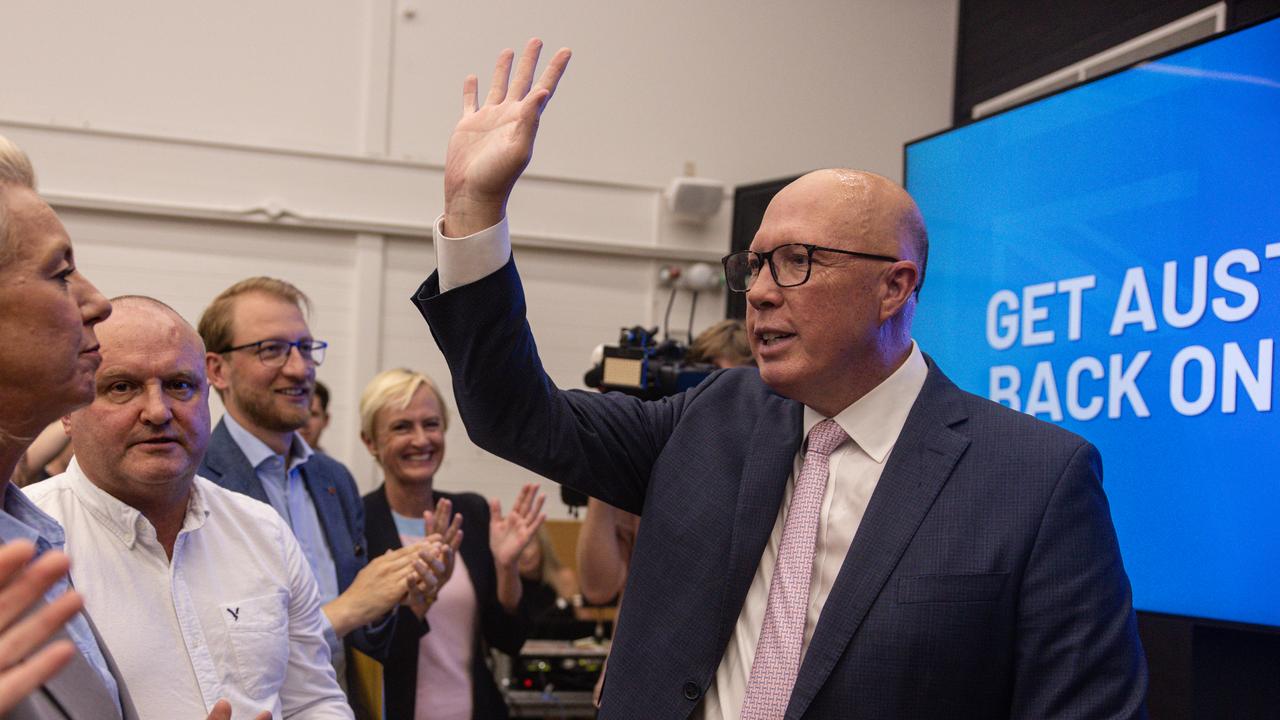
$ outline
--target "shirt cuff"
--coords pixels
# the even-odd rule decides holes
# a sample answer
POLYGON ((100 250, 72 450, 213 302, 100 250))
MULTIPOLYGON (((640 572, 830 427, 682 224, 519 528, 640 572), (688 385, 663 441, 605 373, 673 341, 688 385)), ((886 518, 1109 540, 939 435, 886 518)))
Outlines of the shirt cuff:
POLYGON ((370 634, 377 635, 385 631, 389 626, 395 622, 397 611, 398 605, 382 617, 369 623, 366 627, 366 631, 370 634))
POLYGON ((479 280, 499 270, 506 264, 511 253, 511 247, 508 222, 506 216, 495 225, 463 238, 451 238, 444 235, 442 230, 443 214, 434 223, 433 239, 436 250, 439 285, 441 293, 479 280))
POLYGON ((322 610, 319 614, 324 638, 330 650, 331 658, 338 658, 343 657, 344 649, 342 641, 336 634, 336 632, 328 618, 322 610))

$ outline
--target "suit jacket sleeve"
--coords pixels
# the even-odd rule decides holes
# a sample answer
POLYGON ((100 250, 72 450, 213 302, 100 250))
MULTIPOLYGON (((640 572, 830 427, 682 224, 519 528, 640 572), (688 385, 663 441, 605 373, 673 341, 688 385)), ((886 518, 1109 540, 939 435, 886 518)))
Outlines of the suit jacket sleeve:
MULTIPOLYGON (((331 468, 340 476, 335 483, 352 538, 364 554, 358 557, 360 570, 372 556, 366 536, 365 509, 354 479, 344 465, 332 461, 326 466, 331 468)), ((355 629, 345 638, 345 642, 352 647, 381 662, 387 659, 391 646, 391 642, 397 621, 397 607, 371 623, 355 629)))
POLYGON ((1019 600, 1019 618, 1014 663, 1015 673, 1011 717, 1041 720, 1056 718, 1145 718, 1146 668, 1137 636, 1130 591, 1101 483, 1101 459, 1095 447, 1085 442, 1078 448, 1063 471, 1046 506, 1040 528, 1031 551, 1019 600))
POLYGON ((482 448, 559 483, 572 487, 634 514, 640 514, 651 470, 684 407, 698 391, 648 403, 619 393, 604 394, 559 390, 544 372, 526 320, 523 291, 512 259, 500 270, 472 284, 439 294, 437 276, 433 274, 413 297, 450 366, 458 408, 471 439, 482 448))

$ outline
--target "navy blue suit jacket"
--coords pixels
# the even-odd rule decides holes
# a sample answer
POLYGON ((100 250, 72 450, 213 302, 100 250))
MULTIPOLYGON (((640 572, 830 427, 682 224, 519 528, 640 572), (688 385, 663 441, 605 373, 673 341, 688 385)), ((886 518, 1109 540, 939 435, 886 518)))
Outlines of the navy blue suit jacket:
MULTIPOLYGON (((363 505, 355 481, 344 465, 324 454, 317 452, 301 466, 300 472, 315 507, 334 561, 339 591, 344 593, 368 560, 363 505)), ((229 490, 241 493, 270 504, 265 491, 252 466, 227 429, 224 421, 220 421, 213 432, 198 474, 229 490)), ((381 661, 386 657, 394 622, 394 618, 353 630, 344 640, 345 644, 381 661)))
MULTIPOLYGON (((928 377, 888 461, 824 607, 791 697, 786 718, 1144 718, 1146 667, 1094 447, 1077 436, 957 389, 930 359, 928 377)), ((712 682, 774 523, 802 436, 802 405, 772 392, 749 367, 719 372, 690 392, 651 403, 622 395, 558 390, 543 371, 525 317, 523 293, 512 261, 503 269, 470 285, 440 295, 434 274, 414 296, 451 368, 457 404, 470 436, 481 448, 642 517, 604 693, 601 718, 685 718, 695 710, 712 682)))

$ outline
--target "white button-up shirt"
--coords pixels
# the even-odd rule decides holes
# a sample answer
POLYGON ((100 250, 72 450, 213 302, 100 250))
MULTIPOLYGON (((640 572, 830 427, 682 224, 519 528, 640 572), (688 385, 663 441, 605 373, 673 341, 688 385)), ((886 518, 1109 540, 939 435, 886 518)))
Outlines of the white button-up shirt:
POLYGON ((352 719, 352 712, 336 680, 322 629, 320 603, 313 575, 291 531, 271 507, 196 476, 187 512, 169 560, 150 522, 137 511, 89 482, 74 459, 67 472, 25 489, 33 501, 64 525, 72 578, 124 678, 141 718, 204 718, 219 698, 230 700, 235 718, 251 718, 266 709, 276 718, 352 719))

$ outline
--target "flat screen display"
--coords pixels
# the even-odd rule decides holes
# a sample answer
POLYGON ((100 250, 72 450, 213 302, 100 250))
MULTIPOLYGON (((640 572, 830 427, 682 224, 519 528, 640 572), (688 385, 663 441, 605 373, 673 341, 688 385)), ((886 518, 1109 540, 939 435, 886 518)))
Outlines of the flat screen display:
POLYGON ((910 143, 906 149, 906 186, 921 206, 930 234, 930 256, 913 332, 920 345, 960 387, 1079 433, 1102 450, 1105 484, 1137 609, 1280 627, 1280 411, 1276 406, 1276 340, 1280 335, 1280 19, 1223 36, 954 130, 910 143))

